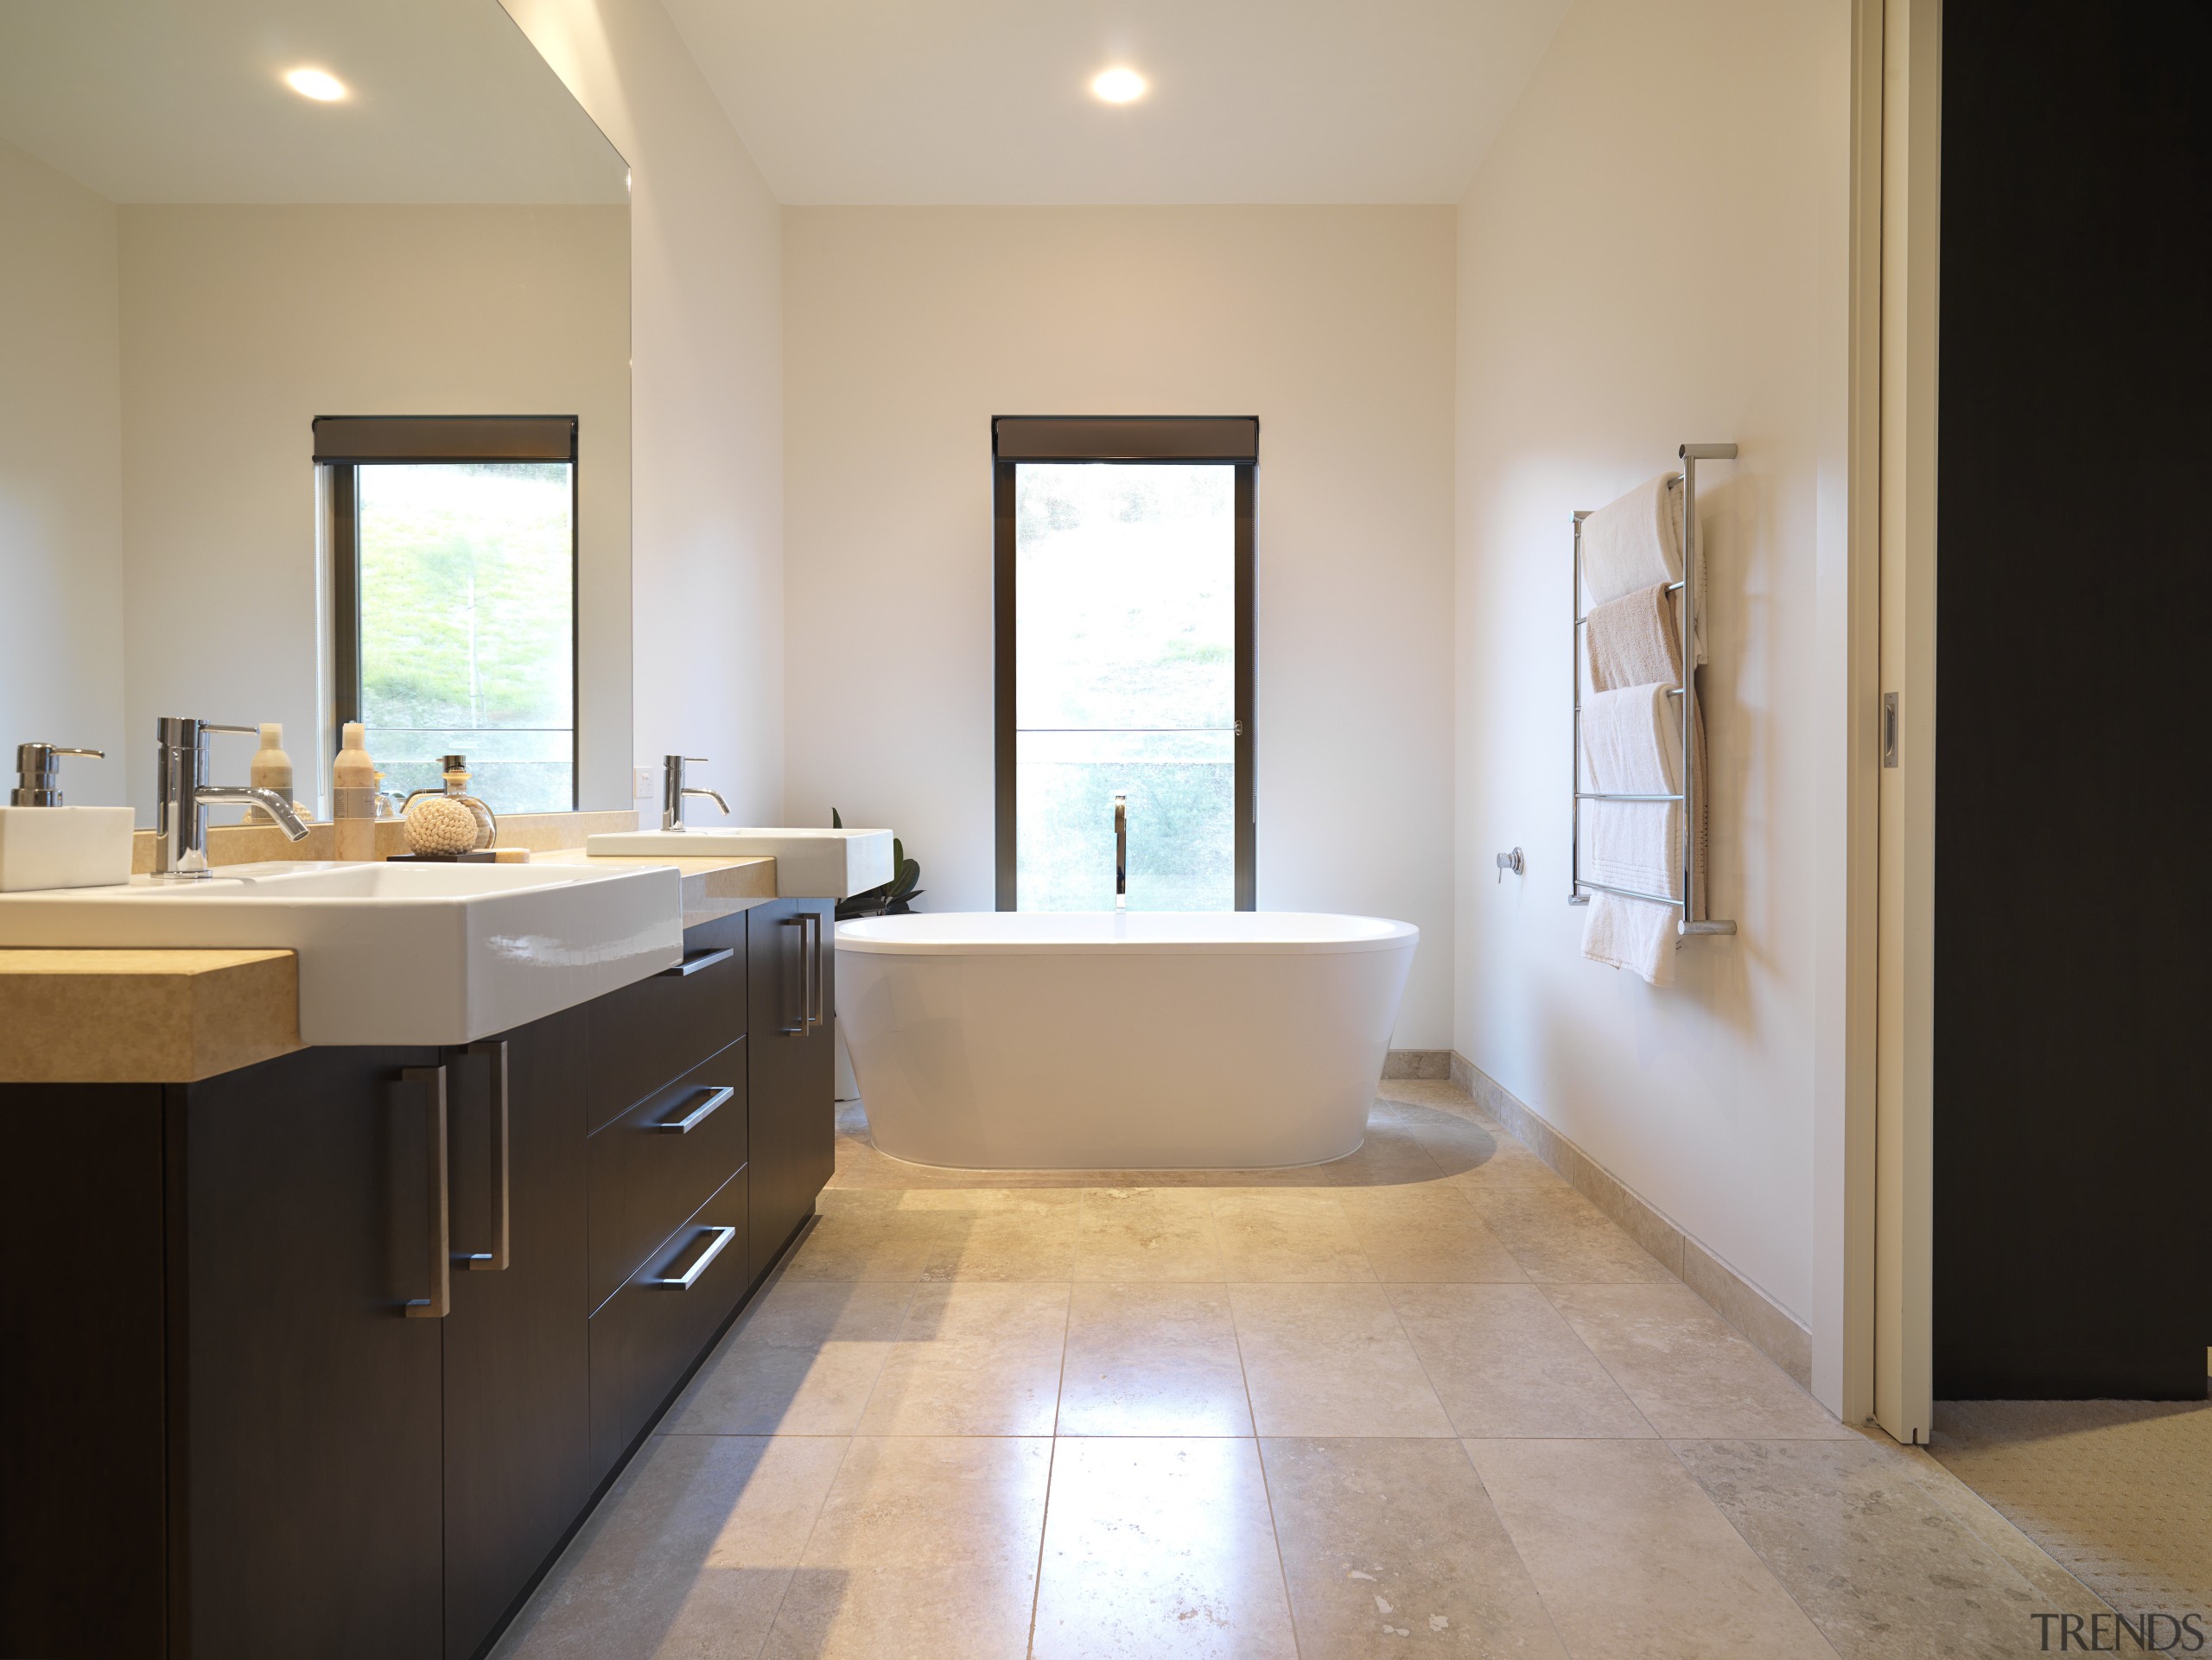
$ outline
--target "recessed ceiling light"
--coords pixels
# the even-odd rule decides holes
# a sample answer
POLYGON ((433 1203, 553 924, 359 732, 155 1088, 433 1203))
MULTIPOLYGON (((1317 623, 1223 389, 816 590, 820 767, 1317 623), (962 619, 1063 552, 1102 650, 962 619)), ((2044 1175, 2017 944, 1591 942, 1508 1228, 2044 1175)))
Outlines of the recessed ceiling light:
POLYGON ((347 87, 334 76, 319 68, 302 67, 287 72, 283 77, 285 83, 301 95, 317 101, 336 101, 347 97, 347 87))
POLYGON ((1094 78, 1090 85, 1094 94, 1103 100, 1113 104, 1126 104, 1142 97, 1147 89, 1144 76, 1125 67, 1105 70, 1094 78))

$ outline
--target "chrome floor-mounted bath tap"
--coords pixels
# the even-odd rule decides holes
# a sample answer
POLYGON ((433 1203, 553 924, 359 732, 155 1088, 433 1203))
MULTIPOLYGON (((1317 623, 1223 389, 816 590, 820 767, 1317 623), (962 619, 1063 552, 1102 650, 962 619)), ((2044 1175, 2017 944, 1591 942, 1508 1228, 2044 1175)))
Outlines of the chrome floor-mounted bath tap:
POLYGON ((1126 911, 1127 878, 1127 798, 1125 791, 1114 793, 1114 825, 1116 842, 1116 866, 1115 874, 1116 910, 1119 912, 1126 911))

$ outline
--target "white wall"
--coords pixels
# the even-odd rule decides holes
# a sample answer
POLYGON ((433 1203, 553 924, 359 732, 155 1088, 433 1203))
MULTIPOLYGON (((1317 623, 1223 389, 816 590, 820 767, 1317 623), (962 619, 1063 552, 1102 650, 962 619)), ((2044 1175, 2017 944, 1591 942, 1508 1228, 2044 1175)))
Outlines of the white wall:
POLYGON ((1850 30, 1847 0, 1776 6, 1758 0, 1578 0, 1459 207, 1458 436, 1459 970, 1454 1029, 1459 1050, 1802 1321, 1822 1302, 1814 1270, 1816 1029, 1840 990, 1840 839, 1819 835, 1815 793, 1840 760, 1840 660, 1816 602, 1842 556, 1850 30), (1578 956, 1582 911, 1567 906, 1570 721, 1570 519, 1669 464, 1679 442, 1735 440, 1743 458, 1700 469, 1709 554, 1711 662, 1702 680, 1713 760, 1712 915, 1738 919, 1739 935, 1686 944, 1675 985, 1662 990, 1578 956), (1491 855, 1519 843, 1529 858, 1527 877, 1497 885, 1491 855))
POLYGON ((1452 210, 1433 207, 1162 208, 791 208, 785 214, 788 748, 785 807, 790 823, 892 824, 922 863, 930 909, 990 909, 994 902, 991 416, 1009 413, 1256 414, 1259 417, 1255 698, 1259 902, 1265 908, 1370 912, 1416 922, 1424 937, 1395 1041, 1442 1048, 1450 1031, 1452 210))
POLYGON ((80 805, 120 804, 124 798, 121 404, 117 210, 106 200, 13 147, 0 142, 0 760, 12 766, 14 744, 30 740, 105 749, 107 760, 67 760, 60 785, 68 801, 80 805))
MULTIPOLYGON (((568 413, 579 417, 579 697, 584 805, 626 805, 630 717, 627 216, 622 207, 139 206, 120 209, 130 799, 151 824, 153 722, 168 714, 248 723, 281 719, 304 795, 316 787, 327 708, 319 681, 318 577, 321 569, 311 423, 316 415, 568 413)), ((217 777, 242 781, 252 744, 240 738, 217 777)))
POLYGON ((658 0, 503 0, 503 3, 632 168, 632 254, 633 448, 632 611, 635 641, 635 760, 652 767, 668 752, 709 757, 694 777, 722 791, 741 822, 772 822, 782 808, 784 745, 783 592, 783 355, 780 211, 658 0))

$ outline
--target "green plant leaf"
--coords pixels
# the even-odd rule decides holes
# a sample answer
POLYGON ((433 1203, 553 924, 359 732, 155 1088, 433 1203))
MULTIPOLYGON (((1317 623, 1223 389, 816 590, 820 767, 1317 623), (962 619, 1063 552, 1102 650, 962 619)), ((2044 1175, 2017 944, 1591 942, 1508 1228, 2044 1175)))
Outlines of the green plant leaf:
POLYGON ((842 829, 842 819, 838 811, 833 807, 833 829, 842 829))

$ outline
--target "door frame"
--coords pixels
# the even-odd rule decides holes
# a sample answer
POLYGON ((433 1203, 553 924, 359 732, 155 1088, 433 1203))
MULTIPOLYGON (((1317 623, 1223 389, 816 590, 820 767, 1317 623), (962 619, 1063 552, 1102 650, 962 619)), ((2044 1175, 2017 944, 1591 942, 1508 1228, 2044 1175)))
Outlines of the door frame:
POLYGON ((1942 0, 1885 0, 1880 499, 1880 688, 1897 701, 1895 716, 1883 716, 1896 741, 1880 771, 1877 1051, 1874 1408, 1876 1421, 1900 1442, 1927 1442, 1932 1407, 1936 836, 1937 530, 1942 67, 1942 0))
POLYGON ((1830 1275, 1834 1337, 1815 1331, 1815 1393, 1847 1422, 1878 1424, 1902 1443, 1925 1443, 1932 1404, 1936 435, 1940 247, 1942 0, 1853 0, 1848 558, 1845 612, 1847 705, 1841 1088, 1827 1142, 1840 1177, 1824 1188, 1841 1213, 1820 1225, 1819 1250, 1840 1250, 1830 1275), (1898 698, 1896 766, 1885 766, 1886 694, 1898 698))

